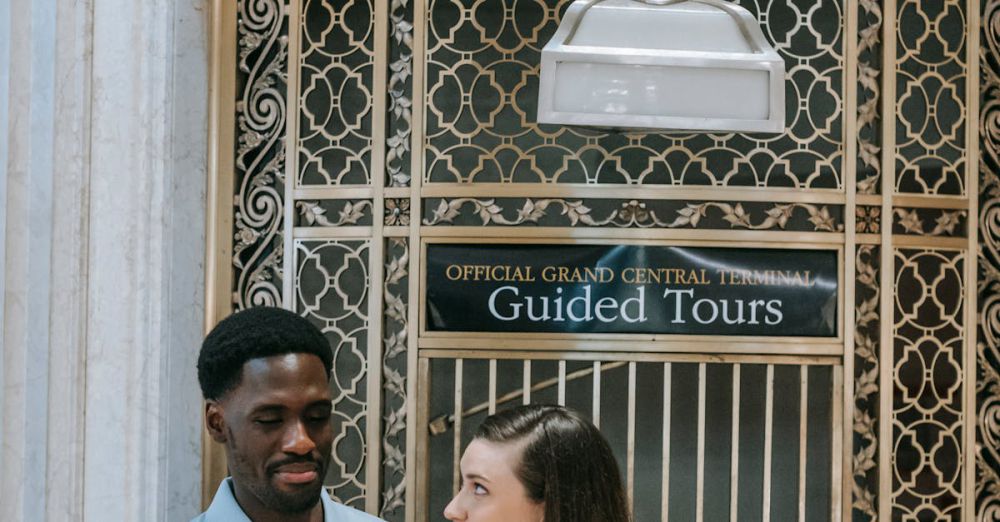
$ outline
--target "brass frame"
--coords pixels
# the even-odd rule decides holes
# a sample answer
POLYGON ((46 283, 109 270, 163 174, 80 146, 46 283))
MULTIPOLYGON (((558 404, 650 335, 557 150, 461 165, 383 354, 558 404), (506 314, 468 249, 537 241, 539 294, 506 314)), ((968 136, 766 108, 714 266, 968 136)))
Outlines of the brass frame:
MULTIPOLYGON (((694 338, 650 339, 636 343, 636 336, 607 336, 598 341, 571 336, 506 336, 482 347, 516 357, 579 357, 572 352, 582 351, 587 358, 620 356, 617 352, 603 353, 598 346, 617 346, 643 360, 661 351, 683 360, 698 360, 710 352, 722 360, 743 361, 795 360, 802 364, 829 364, 834 358, 842 370, 839 442, 841 481, 835 481, 841 503, 834 513, 836 519, 851 519, 853 479, 853 433, 855 253, 860 245, 881 245, 881 270, 891 272, 897 248, 920 248, 965 252, 965 294, 963 412, 976 412, 975 371, 977 247, 979 239, 974 219, 978 215, 979 81, 980 21, 978 15, 967 16, 965 195, 959 196, 901 194, 896 191, 895 122, 883 122, 881 134, 881 196, 857 193, 858 140, 858 0, 844 1, 845 43, 843 138, 843 189, 796 190, 716 187, 642 187, 642 198, 682 200, 780 201, 844 205, 843 232, 765 232, 748 230, 519 228, 433 227, 422 224, 424 197, 488 197, 635 198, 636 188, 626 186, 424 183, 424 145, 427 0, 414 0, 413 69, 412 127, 409 188, 385 186, 386 74, 389 0, 375 0, 376 59, 373 120, 372 185, 326 188, 296 186, 297 153, 288 154, 286 163, 285 274, 293 273, 294 241, 301 239, 369 239, 371 288, 382 287, 382 247, 385 238, 407 238, 410 251, 409 264, 407 416, 412 427, 428 421, 426 380, 429 374, 428 358, 464 356, 472 336, 429 334, 423 330, 423 248, 429 243, 480 240, 531 242, 670 242, 697 245, 732 245, 736 242, 779 247, 836 248, 840 254, 840 330, 836 339, 723 339, 730 347, 720 350, 676 350, 671 344, 694 338), (372 199, 373 222, 367 227, 293 227, 296 199, 372 199), (966 237, 905 236, 892 233, 893 210, 900 207, 963 210, 969 215, 966 237), (386 226, 382 221, 386 197, 410 199, 410 225, 386 226), (858 205, 880 206, 883 226, 878 234, 857 232, 853 226, 858 205), (802 341, 818 352, 786 350, 779 345, 802 341), (528 340, 539 351, 523 352, 518 349, 528 340), (739 355, 746 348, 754 355, 739 355)), ((211 91, 206 266, 206 332, 231 311, 234 159, 237 44, 235 2, 212 1, 211 91)), ((883 517, 892 517, 892 405, 893 367, 893 277, 880 278, 880 390, 878 452, 880 475, 877 512, 883 517)), ((418 476, 417 470, 426 470, 426 434, 416 429, 406 430, 406 520, 419 520, 426 511, 426 476, 418 476)), ((975 460, 976 418, 968 413, 963 420, 962 516, 968 519, 975 510, 975 460)), ((368 453, 366 509, 378 511, 380 445, 376 443, 382 421, 377 414, 367 416, 368 453)), ((225 454, 206 435, 203 439, 202 499, 206 506, 225 468, 225 454)), ((382 299, 379 292, 371 292, 368 369, 378 368, 381 360, 382 299)), ((884 73, 881 82, 881 115, 895 115, 897 99, 896 74, 884 73)), ((882 2, 884 35, 896 35, 897 0, 882 2)), ((896 70, 896 37, 882 40, 882 71, 896 70)), ((288 107, 298 107, 298 67, 292 67, 288 87, 288 107)), ((296 151, 298 117, 287 118, 286 149, 296 151)), ((289 64, 298 64, 298 30, 289 30, 289 64)), ((380 396, 379 372, 369 371, 368 396, 380 396)), ((291 3, 290 27, 297 28, 301 0, 282 0, 291 3)), ((283 292, 287 306, 291 302, 293 278, 285 277, 283 292)), ((967 13, 979 13, 979 0, 963 0, 967 13)), ((698 337, 698 341, 718 343, 722 339, 698 337)), ((380 412, 376 403, 368 411, 380 412)))

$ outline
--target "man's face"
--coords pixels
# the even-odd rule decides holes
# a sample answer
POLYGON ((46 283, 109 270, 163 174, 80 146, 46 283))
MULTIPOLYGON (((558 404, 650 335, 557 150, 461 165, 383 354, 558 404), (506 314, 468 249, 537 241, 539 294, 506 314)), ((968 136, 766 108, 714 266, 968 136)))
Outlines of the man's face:
POLYGON ((300 513, 317 506, 324 477, 328 468, 332 444, 331 401, 326 370, 321 360, 316 355, 296 353, 250 360, 243 365, 241 383, 217 402, 209 402, 206 411, 206 422, 214 439, 226 445, 229 470, 232 476, 237 500, 247 514, 263 512, 300 513))

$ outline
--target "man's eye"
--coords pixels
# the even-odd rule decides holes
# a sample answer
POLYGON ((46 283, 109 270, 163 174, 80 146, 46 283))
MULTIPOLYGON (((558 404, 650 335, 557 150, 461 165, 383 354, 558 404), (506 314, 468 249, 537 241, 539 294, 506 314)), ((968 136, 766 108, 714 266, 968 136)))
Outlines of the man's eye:
POLYGON ((488 490, 483 486, 480 484, 476 483, 474 484, 473 485, 473 491, 474 495, 480 496, 488 494, 488 490))
POLYGON ((254 422, 261 425, 274 425, 280 423, 282 419, 272 418, 262 418, 258 419, 255 419, 254 422))
POLYGON ((315 413, 311 414, 307 417, 309 421, 316 422, 325 422, 329 420, 331 416, 331 412, 323 412, 319 413, 315 413))

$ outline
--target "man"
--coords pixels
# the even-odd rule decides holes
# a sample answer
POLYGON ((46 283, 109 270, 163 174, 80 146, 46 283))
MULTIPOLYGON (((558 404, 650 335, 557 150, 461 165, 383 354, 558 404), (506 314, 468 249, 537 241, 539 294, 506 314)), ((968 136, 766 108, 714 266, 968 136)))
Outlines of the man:
POLYGON ((209 509, 191 522, 375 522, 379 519, 334 502, 323 487, 323 481, 329 466, 333 437, 329 383, 333 361, 332 351, 322 333, 304 318, 279 308, 253 308, 233 315, 219 323, 204 340, 198 360, 198 377, 206 403, 205 422, 212 439, 226 446, 227 463, 231 476, 222 482, 209 509))

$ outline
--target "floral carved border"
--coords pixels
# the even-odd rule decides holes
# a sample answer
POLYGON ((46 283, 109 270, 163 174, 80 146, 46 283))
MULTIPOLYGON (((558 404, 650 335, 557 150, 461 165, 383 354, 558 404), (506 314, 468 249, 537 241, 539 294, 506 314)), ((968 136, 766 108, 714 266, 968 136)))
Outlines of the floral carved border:
POLYGON ((298 226, 316 227, 328 227, 370 225, 371 220, 372 204, 371 200, 349 200, 307 201, 302 200, 294 202, 298 216, 298 226), (336 210, 336 218, 328 214, 331 210, 336 210), (334 208, 342 203, 344 205, 338 209, 334 208))
POLYGON ((879 117, 880 117, 881 90, 880 85, 881 66, 879 62, 883 21, 882 8, 879 0, 860 0, 857 71, 858 75, 858 164, 859 172, 866 173, 858 178, 857 191, 861 194, 878 194, 881 176, 881 154, 879 117))
POLYGON ((384 317, 382 374, 383 382, 382 418, 383 422, 382 443, 382 487, 379 516, 387 520, 401 520, 406 494, 406 467, 405 462, 407 407, 406 381, 407 377, 408 320, 408 283, 409 249, 408 240, 394 237, 386 242, 386 255, 385 278, 383 291, 384 303, 384 317))
POLYGON ((879 259, 879 247, 871 245, 859 246, 856 256, 856 298, 854 412, 853 416, 854 434, 853 478, 852 485, 854 520, 877 521, 877 500, 879 471, 877 467, 879 395, 879 347, 880 329, 879 308, 880 300, 879 259))
POLYGON ((706 222, 709 215, 713 213, 732 228, 755 230, 785 229, 797 211, 804 211, 813 231, 834 232, 843 231, 843 225, 834 217, 829 207, 804 203, 775 203, 762 212, 748 211, 742 203, 716 202, 687 202, 670 217, 663 218, 644 201, 636 200, 623 201, 618 208, 599 216, 583 200, 551 199, 525 199, 518 209, 505 208, 494 199, 455 198, 440 200, 437 205, 423 221, 424 225, 430 226, 452 224, 466 206, 479 217, 482 225, 514 226, 538 223, 555 212, 566 220, 569 226, 633 228, 698 228, 706 222))
POLYGON ((388 130, 386 144, 386 164, 387 176, 386 185, 390 187, 409 187, 412 179, 409 166, 412 128, 412 98, 413 36, 412 6, 410 0, 391 0, 390 13, 390 56, 388 86, 388 130))

